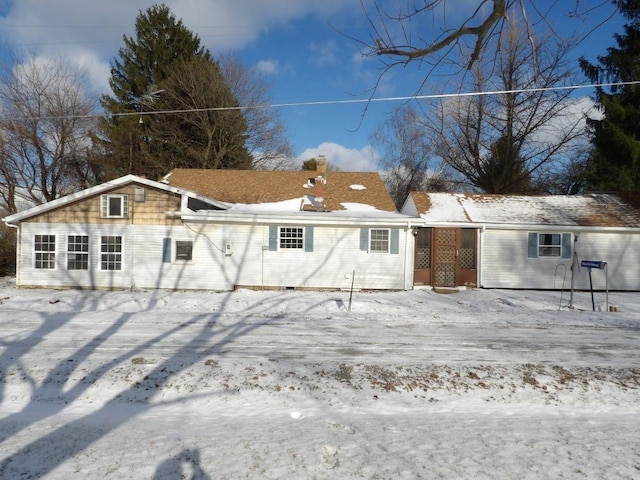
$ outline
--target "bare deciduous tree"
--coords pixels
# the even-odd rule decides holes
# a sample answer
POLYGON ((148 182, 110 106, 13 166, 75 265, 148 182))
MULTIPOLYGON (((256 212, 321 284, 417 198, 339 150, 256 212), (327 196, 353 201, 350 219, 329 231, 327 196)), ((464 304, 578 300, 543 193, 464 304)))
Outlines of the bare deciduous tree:
POLYGON ((371 136, 371 142, 381 150, 382 155, 379 161, 379 165, 383 179, 398 209, 402 206, 410 192, 415 191, 448 189, 447 182, 443 178, 441 174, 434 171, 437 166, 434 159, 435 155, 428 129, 419 111, 409 103, 395 109, 392 115, 381 125, 374 132, 371 136))
POLYGON ((524 21, 524 26, 531 49, 535 48, 536 38, 541 32, 550 33, 560 37, 554 25, 554 19, 561 18, 574 22, 573 40, 578 41, 588 35, 617 12, 617 6, 609 0, 601 0, 594 2, 584 2, 580 0, 541 2, 534 0, 479 0, 472 2, 437 0, 407 0, 403 2, 392 2, 392 11, 385 10, 380 1, 375 1, 368 8, 365 1, 361 0, 362 7, 369 21, 372 30, 371 39, 367 43, 370 54, 387 56, 391 65, 419 60, 435 65, 445 57, 449 57, 456 53, 462 53, 464 63, 469 70, 482 56, 486 59, 490 46, 501 40, 509 19, 520 15, 524 21), (588 19, 597 19, 595 27, 588 19))
POLYGON ((90 185, 94 181, 88 158, 90 132, 94 125, 91 115, 97 106, 84 88, 83 72, 64 59, 50 60, 41 60, 31 57, 25 60, 14 57, 3 66, 0 81, 0 101, 2 112, 0 119, 0 182, 3 186, 0 194, 7 210, 14 213, 17 209, 16 197, 18 193, 29 197, 31 201, 37 204, 54 199, 90 185))
POLYGON ((471 71, 472 84, 466 87, 479 94, 445 99, 438 102, 436 112, 428 121, 438 154, 448 166, 456 172, 459 181, 478 190, 491 193, 527 193, 552 190, 557 178, 563 174, 575 148, 584 137, 584 115, 580 100, 572 98, 569 90, 555 89, 555 87, 573 83, 574 70, 568 58, 567 47, 541 38, 532 51, 525 31, 514 22, 509 27, 509 36, 505 35, 502 50, 486 64, 480 58, 471 71))
POLYGON ((266 107, 271 103, 269 93, 271 86, 265 76, 258 71, 247 67, 235 56, 231 54, 223 54, 217 60, 226 82, 241 106, 247 126, 247 148, 253 159, 253 168, 270 170, 285 169, 292 169, 293 149, 284 124, 275 109, 266 107))

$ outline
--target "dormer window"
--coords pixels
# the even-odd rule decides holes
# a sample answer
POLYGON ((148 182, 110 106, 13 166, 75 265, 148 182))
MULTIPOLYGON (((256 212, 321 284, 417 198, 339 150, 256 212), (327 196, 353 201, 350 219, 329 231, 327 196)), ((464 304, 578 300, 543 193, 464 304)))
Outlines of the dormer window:
POLYGON ((101 216, 104 218, 124 218, 128 217, 128 195, 124 194, 110 195, 101 195, 101 216))

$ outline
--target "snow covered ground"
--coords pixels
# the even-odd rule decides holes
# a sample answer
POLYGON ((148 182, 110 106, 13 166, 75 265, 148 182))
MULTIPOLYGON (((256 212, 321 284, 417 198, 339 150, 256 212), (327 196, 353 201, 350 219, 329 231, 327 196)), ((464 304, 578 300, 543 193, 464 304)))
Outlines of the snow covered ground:
MULTIPOLYGON (((577 292, 572 309, 567 308, 569 293, 496 290, 469 290, 444 296, 425 289, 407 292, 355 292, 349 313, 349 292, 241 291, 230 293, 149 291, 96 292, 14 289, 10 279, 1 279, 0 290, 0 478, 213 479, 392 479, 437 478, 510 479, 575 478, 611 479, 640 478, 640 294, 611 292, 609 300, 620 312, 592 311, 590 293, 577 292)), ((595 293, 596 306, 603 311, 604 293, 595 293)))

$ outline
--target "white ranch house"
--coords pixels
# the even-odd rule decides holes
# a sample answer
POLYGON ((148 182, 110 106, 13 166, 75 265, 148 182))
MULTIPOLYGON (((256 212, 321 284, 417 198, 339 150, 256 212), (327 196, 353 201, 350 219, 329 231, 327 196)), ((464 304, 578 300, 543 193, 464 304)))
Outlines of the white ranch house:
POLYGON ((409 245, 414 263, 414 284, 448 287, 465 285, 486 288, 569 289, 574 264, 574 288, 590 289, 589 268, 579 267, 585 261, 606 262, 606 272, 591 270, 594 289, 640 291, 640 195, 589 194, 570 196, 528 196, 413 192, 400 211, 423 222, 415 232, 417 240, 409 245))
POLYGON ((231 290, 240 287, 265 288, 362 289, 412 289, 412 259, 407 256, 407 242, 413 242, 411 218, 398 213, 377 173, 326 172, 322 161, 317 171, 278 172, 213 170, 175 170, 160 183, 129 175, 6 217, 4 222, 18 229, 16 284, 23 287, 142 288, 231 290))

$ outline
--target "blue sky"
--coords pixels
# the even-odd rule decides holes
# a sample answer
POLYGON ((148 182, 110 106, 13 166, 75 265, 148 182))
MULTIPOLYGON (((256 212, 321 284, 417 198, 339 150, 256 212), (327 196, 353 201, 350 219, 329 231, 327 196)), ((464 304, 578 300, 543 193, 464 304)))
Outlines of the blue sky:
MULTIPOLYGON (((358 0, 183 0, 165 0, 165 4, 214 52, 234 51, 246 65, 262 69, 273 84, 272 102, 276 104, 365 100, 378 79, 383 65, 377 57, 362 57, 359 44, 350 37, 368 40, 372 32, 358 0)), ((31 51, 43 56, 63 55, 86 68, 94 88, 100 92, 108 91, 109 63, 122 45, 122 35, 132 35, 136 15, 158 2, 142 0, 111 0, 107 2, 80 0, 0 0, 0 29, 1 41, 22 51, 31 51)), ((277 109, 286 124, 297 154, 301 160, 323 154, 333 163, 346 170, 375 170, 377 153, 368 141, 372 132, 401 101, 370 104, 365 112, 366 103, 289 106, 277 109)), ((385 75, 376 93, 377 97, 403 97, 413 95, 424 77, 425 70, 413 65, 405 68, 397 67, 385 75)), ((542 1, 537 4, 561 4, 546 19, 559 31, 588 30, 599 22, 605 11, 591 17, 583 24, 565 15, 576 5, 575 0, 561 2, 542 1)), ((623 22, 618 17, 592 35, 576 55, 582 54, 592 59, 613 44, 612 31, 621 31, 623 22)), ((448 0, 447 21, 452 25, 478 4, 479 0, 448 0)), ((445 77, 432 75, 421 94, 438 93, 445 77)), ((418 30, 428 32, 437 24, 426 18, 418 30)), ((581 9, 600 4, 601 0, 580 0, 581 9)), ((381 4, 399 5, 405 3, 397 0, 381 0, 381 4)), ((578 94, 588 96, 594 92, 587 90, 578 94)))

